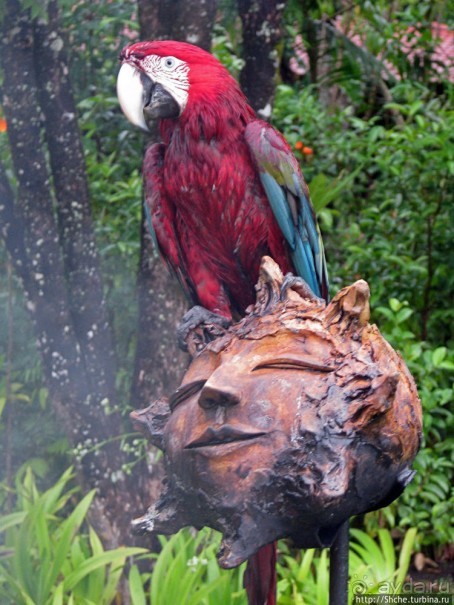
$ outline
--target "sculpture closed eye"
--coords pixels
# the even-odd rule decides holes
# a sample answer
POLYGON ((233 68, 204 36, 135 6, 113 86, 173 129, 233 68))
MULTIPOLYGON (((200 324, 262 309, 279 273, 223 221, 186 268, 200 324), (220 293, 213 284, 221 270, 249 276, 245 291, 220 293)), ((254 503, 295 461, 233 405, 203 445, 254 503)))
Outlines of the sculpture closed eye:
POLYGON ((301 360, 289 358, 279 358, 263 362, 251 370, 255 372, 259 370, 270 369, 279 369, 300 371, 303 369, 324 372, 330 372, 335 371, 333 367, 322 364, 318 364, 310 361, 311 360, 301 360))

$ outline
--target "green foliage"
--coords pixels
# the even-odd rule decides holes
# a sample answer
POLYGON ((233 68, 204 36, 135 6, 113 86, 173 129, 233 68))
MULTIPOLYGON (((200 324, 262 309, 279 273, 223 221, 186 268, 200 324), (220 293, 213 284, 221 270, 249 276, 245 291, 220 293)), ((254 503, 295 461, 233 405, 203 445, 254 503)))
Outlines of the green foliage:
MULTIPOLYGON (((387 592, 395 594, 399 593, 408 571, 416 535, 416 529, 408 529, 397 551, 389 530, 380 529, 378 535, 378 542, 360 530, 350 529, 349 575, 349 600, 350 604, 355 594, 374 593, 381 587, 388 584, 391 588, 387 592)), ((319 551, 311 549, 296 554, 288 550, 285 543, 280 543, 280 548, 283 552, 278 561, 278 605, 329 605, 329 559, 327 550, 319 551)))
POLYGON ((293 43, 295 35, 295 23, 299 23, 296 33, 304 33, 308 47, 314 40, 308 34, 309 24, 316 29, 319 38, 327 37, 318 49, 318 64, 322 63, 322 86, 337 85, 355 104, 358 112, 369 112, 380 94, 373 90, 373 85, 382 78, 392 86, 398 79, 419 82, 447 81, 449 77, 449 60, 445 64, 434 56, 438 40, 431 26, 435 22, 452 25, 452 17, 446 2, 396 2, 391 9, 388 2, 363 0, 345 6, 330 0, 305 0, 302 11, 299 0, 289 0, 286 12, 289 44, 293 43), (324 30, 320 27, 323 22, 324 30))
POLYGON ((385 510, 368 515, 366 525, 370 531, 374 531, 380 519, 385 519, 391 526, 408 527, 417 527, 420 533, 418 539, 420 545, 453 543, 454 535, 451 520, 454 514, 454 463, 452 457, 453 443, 454 415, 452 404, 454 397, 452 377, 454 366, 454 351, 444 347, 433 347, 419 340, 411 330, 413 312, 408 302, 401 302, 396 299, 390 299, 388 306, 376 308, 377 321, 384 335, 394 347, 401 351, 417 383, 423 411, 423 425, 424 431, 423 446, 416 459, 414 465, 416 476, 400 498, 385 510))
POLYGON ((317 554, 316 549, 309 549, 294 556, 282 543, 281 546, 286 554, 277 563, 278 578, 277 592, 278 596, 278 605, 328 605, 329 595, 329 567, 328 550, 323 550, 317 554))
MULTIPOLYGON (((219 569, 215 553, 219 549, 220 535, 206 528, 195 534, 188 528, 169 538, 160 537, 162 551, 157 555, 145 555, 146 559, 153 558, 156 562, 152 572, 141 573, 135 564, 128 575, 132 605, 166 605, 170 603, 183 603, 187 605, 241 605, 246 603, 246 594, 242 586, 243 567, 227 571, 219 569)), ((391 588, 388 592, 399 593, 408 571, 417 531, 409 528, 399 545, 395 544, 388 530, 380 529, 377 542, 363 531, 352 529, 350 547, 350 602, 355 594, 373 593, 387 583, 391 588)), ((286 542, 280 541, 277 569, 278 577, 278 605, 329 605, 329 561, 328 550, 317 551, 313 549, 302 551, 290 550, 286 542)))
POLYGON ((351 580, 349 584, 350 600, 357 594, 385 592, 397 594, 401 592, 408 571, 416 537, 416 528, 411 528, 406 533, 399 547, 399 554, 397 558, 395 547, 390 532, 381 528, 378 533, 378 544, 366 533, 356 529, 351 530, 352 541, 351 539, 349 561, 351 580))
MULTIPOLYGON (((65 603, 107 605, 114 602, 126 560, 134 555, 142 559, 141 568, 149 567, 150 571, 140 572, 137 564, 132 564, 127 575, 132 605, 180 603, 187 605, 244 605, 247 597, 242 586, 243 567, 227 571, 219 569, 216 553, 220 545, 220 534, 207 529, 197 532, 185 529, 169 538, 160 536, 161 550, 159 554, 146 553, 144 549, 122 547, 109 551, 104 550, 98 537, 90 525, 87 532, 82 532, 94 492, 77 501, 77 488, 71 487, 72 470, 68 469, 52 487, 40 494, 31 471, 27 470, 22 483, 17 485, 17 506, 15 512, 0 517, 0 534, 4 537, 0 552, 0 588, 3 592, 5 605, 59 605, 65 603)), ((371 592, 380 583, 387 581, 402 582, 407 570, 416 530, 408 530, 400 549, 398 564, 389 531, 379 530, 379 545, 362 531, 351 530, 353 538, 350 551, 351 585, 355 588, 355 578, 359 576, 371 592)), ((327 604, 329 564, 326 550, 319 553, 312 549, 294 555, 282 541, 278 566, 278 604, 283 605, 292 603, 327 604)))
POLYGON ((75 500, 76 489, 69 486, 73 477, 72 470, 67 470, 53 486, 40 494, 30 469, 26 472, 23 482, 17 486, 17 511, 0 517, 0 532, 4 536, 0 552, 0 587, 5 605, 60 605, 64 603, 108 605, 114 601, 122 572, 128 557, 142 553, 145 549, 120 547, 106 552, 93 528, 88 527, 88 534, 82 533, 81 529, 94 496, 94 490, 79 501, 75 500))
POLYGON ((224 27, 220 24, 215 24, 212 41, 212 52, 222 63, 237 80, 244 65, 244 60, 237 54, 236 49, 238 49, 240 43, 238 33, 238 29, 233 22, 224 27))
POLYGON ((215 554, 220 544, 220 535, 208 529, 204 529, 195 535, 187 528, 169 538, 160 536, 162 551, 157 555, 148 555, 156 560, 152 573, 140 574, 136 566, 132 567, 129 576, 132 605, 167 605, 171 603, 183 603, 187 605, 246 605, 246 596, 241 584, 244 566, 230 571, 224 571, 219 568, 215 554), (150 580, 150 588, 148 592, 143 586, 150 580))
MULTIPOLYGON (((19 3, 22 8, 29 11, 32 18, 37 18, 46 20, 47 16, 46 5, 40 0, 20 0, 19 3)), ((0 0, 0 21, 7 13, 7 0, 0 0)))

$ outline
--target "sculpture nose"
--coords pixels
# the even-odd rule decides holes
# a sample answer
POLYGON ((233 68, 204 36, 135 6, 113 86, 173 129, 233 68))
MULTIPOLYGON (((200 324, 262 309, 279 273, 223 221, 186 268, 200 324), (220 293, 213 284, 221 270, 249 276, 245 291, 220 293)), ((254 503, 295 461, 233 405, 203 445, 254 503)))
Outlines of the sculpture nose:
POLYGON ((217 388, 207 383, 202 390, 199 397, 198 403, 202 408, 207 410, 219 407, 229 407, 240 404, 240 397, 227 387, 217 388))

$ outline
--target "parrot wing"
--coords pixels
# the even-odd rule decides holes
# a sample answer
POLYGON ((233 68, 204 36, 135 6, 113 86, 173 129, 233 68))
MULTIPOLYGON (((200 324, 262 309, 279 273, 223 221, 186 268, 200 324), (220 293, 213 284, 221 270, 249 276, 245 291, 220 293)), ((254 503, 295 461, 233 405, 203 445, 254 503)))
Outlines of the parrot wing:
POLYGON ((162 166, 165 149, 165 145, 161 143, 156 143, 149 146, 145 153, 143 168, 145 199, 144 203, 147 225, 154 244, 169 269, 177 278, 185 294, 190 301, 196 300, 195 292, 185 268, 177 234, 175 230, 175 210, 173 205, 162 193, 162 166))
POLYGON ((262 184, 276 220, 290 249, 290 254, 296 273, 303 278, 317 296, 328 299, 328 276, 322 240, 307 186, 298 163, 288 144, 279 132, 267 123, 260 120, 254 120, 246 126, 245 137, 258 171, 262 184))

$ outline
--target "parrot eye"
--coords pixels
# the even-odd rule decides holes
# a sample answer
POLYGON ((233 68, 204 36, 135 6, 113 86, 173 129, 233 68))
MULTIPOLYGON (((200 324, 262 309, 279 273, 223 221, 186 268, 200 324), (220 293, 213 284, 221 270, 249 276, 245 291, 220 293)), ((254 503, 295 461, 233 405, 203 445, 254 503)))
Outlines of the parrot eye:
POLYGON ((172 57, 166 57, 164 60, 164 66, 169 69, 174 67, 175 65, 175 59, 172 57))

